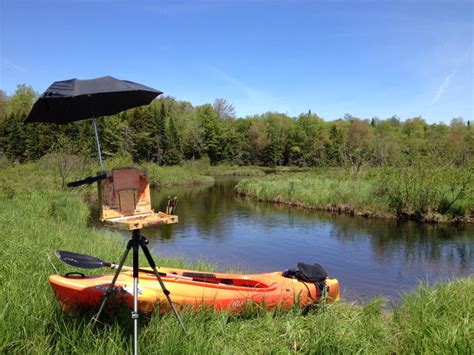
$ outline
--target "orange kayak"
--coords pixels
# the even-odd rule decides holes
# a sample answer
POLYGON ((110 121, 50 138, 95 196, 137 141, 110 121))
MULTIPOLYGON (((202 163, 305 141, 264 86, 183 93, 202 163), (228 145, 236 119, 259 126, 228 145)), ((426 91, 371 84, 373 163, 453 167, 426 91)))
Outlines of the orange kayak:
MULTIPOLYGON (((206 273, 190 270, 159 268, 160 272, 190 277, 183 279, 170 276, 162 277, 173 301, 177 306, 197 308, 204 306, 220 310, 239 311, 245 304, 254 303, 262 305, 266 308, 282 307, 289 308, 296 304, 303 306, 321 301, 321 293, 314 283, 304 282, 282 276, 282 272, 275 272, 250 275, 215 273, 206 273)), ((75 273, 63 275, 50 275, 49 281, 61 306, 65 310, 92 308, 98 308, 114 275, 90 276, 75 273)), ((139 311, 145 313, 153 312, 157 308, 161 311, 168 311, 166 299, 154 275, 146 272, 139 272, 139 278, 138 293, 139 311)), ((122 272, 118 277, 115 287, 114 299, 118 298, 132 308, 133 303, 133 278, 131 272, 122 272)), ((326 283, 328 288, 327 302, 337 301, 340 297, 338 280, 327 278, 326 283)))

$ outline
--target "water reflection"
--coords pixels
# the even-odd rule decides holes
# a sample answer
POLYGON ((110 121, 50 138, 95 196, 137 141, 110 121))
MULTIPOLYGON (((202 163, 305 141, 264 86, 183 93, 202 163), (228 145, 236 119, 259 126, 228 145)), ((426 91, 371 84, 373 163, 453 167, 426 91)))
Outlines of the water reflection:
POLYGON ((295 266, 298 261, 321 263, 330 273, 341 281, 345 297, 351 299, 365 299, 380 295, 396 298, 400 292, 414 287, 421 280, 432 282, 441 279, 472 274, 474 270, 474 228, 470 226, 459 228, 448 226, 437 226, 390 220, 371 220, 291 208, 287 206, 256 202, 233 194, 236 179, 221 179, 213 186, 200 186, 188 188, 179 188, 151 192, 155 210, 163 210, 168 196, 178 196, 180 200, 177 211, 180 221, 178 225, 150 228, 143 231, 150 240, 151 247, 158 253, 176 256, 183 256, 190 259, 203 258, 209 260, 222 268, 235 267, 251 272, 280 270, 295 266))

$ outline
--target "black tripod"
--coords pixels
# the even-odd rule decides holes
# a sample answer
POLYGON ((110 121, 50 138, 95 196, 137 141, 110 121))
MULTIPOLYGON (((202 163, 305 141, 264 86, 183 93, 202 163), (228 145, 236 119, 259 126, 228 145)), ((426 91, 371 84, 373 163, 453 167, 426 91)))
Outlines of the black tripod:
POLYGON ((155 263, 147 246, 148 240, 140 234, 140 229, 132 230, 132 236, 127 245, 126 250, 122 258, 112 281, 108 288, 98 312, 93 319, 94 322, 97 322, 103 310, 108 299, 113 292, 116 281, 120 273, 128 255, 129 251, 133 248, 133 293, 134 299, 133 310, 131 315, 133 322, 133 353, 138 355, 138 321, 139 317, 138 308, 138 285, 139 263, 139 247, 141 247, 150 267, 151 267, 161 287, 164 294, 169 302, 170 306, 187 337, 188 333, 177 310, 174 305, 170 297, 170 293, 167 289, 156 267, 155 263))

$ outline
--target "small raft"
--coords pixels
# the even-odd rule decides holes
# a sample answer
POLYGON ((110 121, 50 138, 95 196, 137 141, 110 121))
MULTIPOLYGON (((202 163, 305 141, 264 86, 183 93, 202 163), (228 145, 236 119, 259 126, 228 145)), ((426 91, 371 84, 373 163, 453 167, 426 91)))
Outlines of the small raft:
MULTIPOLYGON (((159 272, 164 272, 171 275, 162 278, 174 303, 180 307, 198 308, 203 306, 220 310, 228 310, 232 312, 237 312, 245 305, 251 303, 258 304, 269 309, 277 307, 290 308, 297 304, 301 306, 306 306, 320 301, 323 293, 315 283, 299 281, 298 279, 283 276, 281 272, 275 272, 249 275, 216 273, 206 273, 188 270, 160 268, 159 272), (191 279, 175 278, 172 274, 187 277, 191 279)), ((77 273, 71 273, 64 275, 50 275, 49 281, 58 300, 63 310, 72 310, 98 308, 114 275, 113 273, 100 276, 87 276, 77 273)), ((168 304, 159 284, 153 273, 139 272, 138 297, 139 311, 143 313, 150 313, 157 309, 161 312, 169 310, 168 304)), ((116 282, 113 299, 126 303, 131 309, 133 305, 133 278, 131 272, 122 272, 116 282)), ((325 282, 327 293, 326 302, 338 301, 340 297, 338 280, 327 278, 325 282)))

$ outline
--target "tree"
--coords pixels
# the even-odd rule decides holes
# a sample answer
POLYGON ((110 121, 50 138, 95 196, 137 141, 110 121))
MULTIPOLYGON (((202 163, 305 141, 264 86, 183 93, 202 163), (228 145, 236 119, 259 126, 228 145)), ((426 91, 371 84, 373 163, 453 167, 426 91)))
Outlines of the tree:
POLYGON ((131 130, 131 134, 132 152, 133 160, 138 162, 143 161, 149 161, 152 159, 153 147, 153 133, 154 121, 153 113, 149 107, 139 107, 126 111, 125 116, 127 119, 127 123, 131 130))
POLYGON ((264 150, 261 160, 265 165, 272 166, 280 165, 283 163, 286 143, 289 135, 289 126, 292 121, 289 117, 283 114, 275 113, 267 113, 263 115, 265 123, 266 132, 270 141, 268 145, 264 150))
POLYGON ((0 125, 3 119, 4 120, 6 118, 7 114, 7 106, 8 98, 5 92, 1 90, 0 91, 0 125))
POLYGON ((395 162, 400 156, 401 147, 400 146, 401 137, 399 132, 398 125, 394 126, 392 121, 388 120, 382 121, 379 120, 376 124, 374 131, 373 152, 373 164, 377 166, 385 166, 395 162))
MULTIPOLYGON (((33 126, 26 128, 23 123, 32 107, 37 95, 31 87, 24 85, 18 85, 16 91, 7 101, 2 103, 2 108, 4 117, 0 119, 0 131, 2 134, 0 142, 0 150, 12 161, 22 162, 32 158, 39 158, 38 154, 33 154, 30 158, 28 147, 28 143, 33 148, 32 145, 38 143, 37 139, 33 139, 32 135, 37 135, 38 132, 33 129, 33 126), (31 134, 29 137, 27 133, 31 134)), ((30 149, 30 153, 32 150, 37 151, 35 149, 30 149)), ((1 99, 6 99, 6 96, 1 99)))
POLYGON ((74 141, 65 136, 60 136, 55 144, 54 144, 49 153, 42 158, 50 167, 52 169, 56 170, 60 179, 60 186, 65 189, 67 181, 76 180, 87 174, 93 164, 90 158, 84 152, 81 148, 76 145, 74 141))
POLYGON ((262 162, 263 154, 266 148, 270 145, 271 141, 267 133, 266 128, 262 120, 252 120, 250 124, 249 131, 250 155, 250 160, 251 164, 256 164, 262 162))
POLYGON ((113 157, 117 155, 123 155, 132 154, 134 145, 132 141, 132 137, 130 136, 131 130, 127 121, 123 120, 120 115, 115 115, 102 120, 101 131, 101 145, 103 154, 105 158, 109 157, 113 157))
POLYGON ((214 100, 213 107, 214 111, 216 112, 218 116, 221 120, 226 119, 235 119, 236 115, 234 106, 226 100, 222 98, 219 98, 214 100))
POLYGON ((174 165, 179 164, 182 158, 181 140, 174 124, 173 118, 169 118, 165 133, 167 145, 167 148, 163 156, 163 163, 166 165, 174 165))
POLYGON ((152 160, 156 162, 161 165, 164 164, 164 154, 168 147, 167 148, 168 143, 166 138, 166 124, 167 112, 165 106, 164 101, 161 101, 160 108, 156 115, 155 124, 153 128, 153 132, 152 136, 153 142, 153 149, 152 160))
POLYGON ((221 131, 219 121, 217 114, 213 109, 211 105, 205 104, 197 108, 197 115, 198 119, 201 124, 203 131, 203 141, 204 149, 208 156, 212 164, 218 163, 222 158, 222 148, 220 138, 221 131))
POLYGON ((198 118, 194 112, 192 113, 194 114, 189 117, 187 122, 183 129, 183 149, 185 158, 193 160, 201 158, 204 150, 204 141, 203 143, 204 130, 198 118))
POLYGON ((325 146, 325 155, 327 160, 327 164, 331 166, 339 166, 341 163, 341 159, 340 148, 342 144, 344 137, 343 131, 341 126, 342 122, 340 121, 336 121, 330 126, 329 133, 329 142, 325 146))
POLYGON ((19 162, 23 162, 27 160, 26 151, 26 134, 23 123, 24 117, 16 113, 9 114, 4 126, 3 132, 4 134, 2 141, 3 151, 7 158, 11 161, 19 162))
POLYGON ((453 162, 455 165, 462 166, 467 166, 470 159, 474 152, 474 136, 472 131, 468 125, 464 122, 462 118, 456 118, 451 121, 449 133, 446 136, 442 151, 447 161, 453 162))
POLYGON ((420 117, 416 117, 411 119, 406 120, 402 125, 402 133, 404 133, 403 152, 407 163, 411 165, 415 163, 427 155, 426 149, 425 130, 427 126, 426 122, 420 117))
POLYGON ((351 119, 350 124, 342 142, 340 149, 341 158, 345 165, 350 166, 353 173, 358 173, 364 163, 368 161, 370 156, 370 144, 371 136, 369 130, 370 125, 366 122, 358 119, 351 119))
POLYGON ((31 87, 24 84, 21 84, 17 86, 15 93, 9 98, 7 106, 7 113, 13 114, 18 117, 22 117, 26 118, 38 96, 38 95, 31 87))

